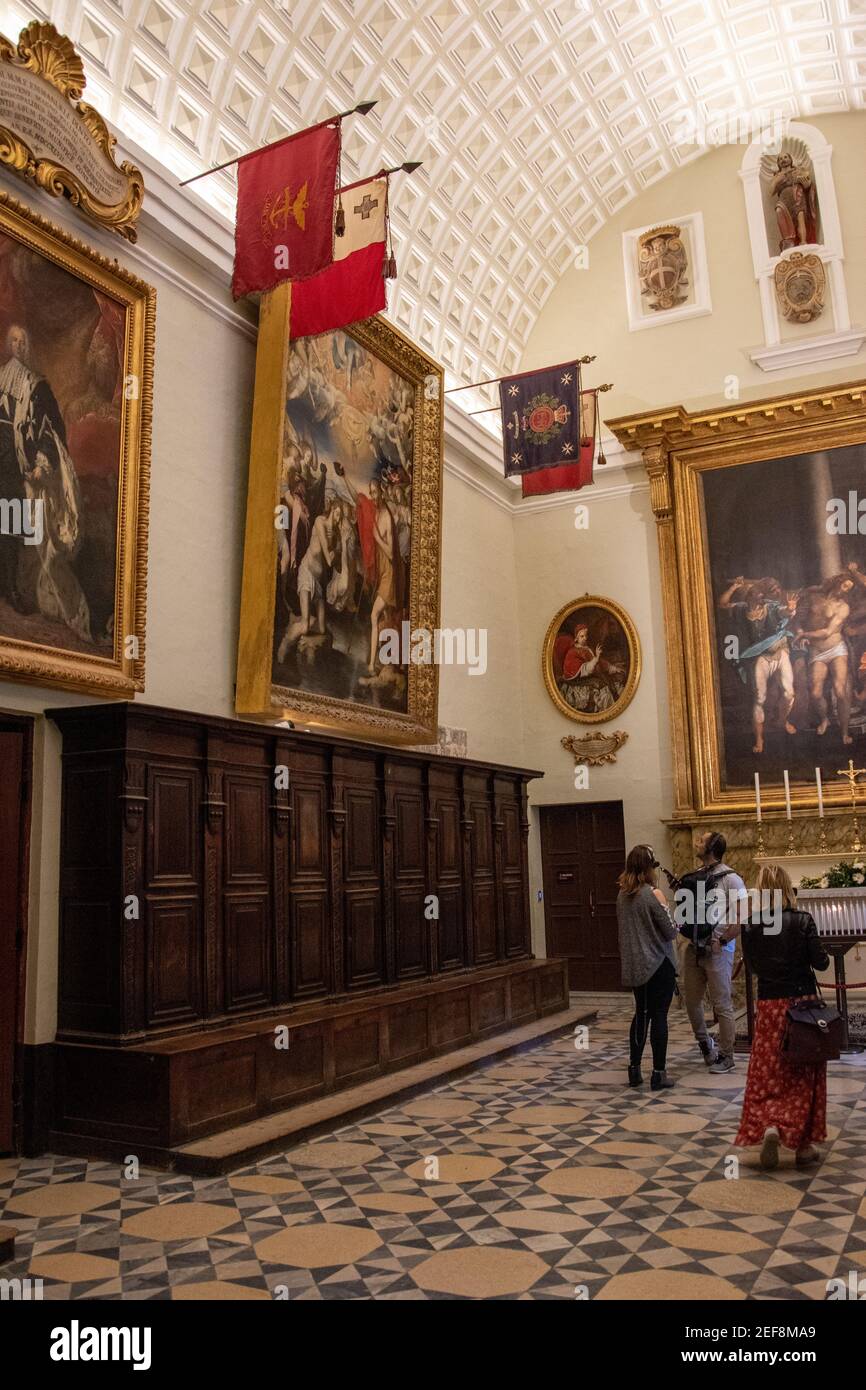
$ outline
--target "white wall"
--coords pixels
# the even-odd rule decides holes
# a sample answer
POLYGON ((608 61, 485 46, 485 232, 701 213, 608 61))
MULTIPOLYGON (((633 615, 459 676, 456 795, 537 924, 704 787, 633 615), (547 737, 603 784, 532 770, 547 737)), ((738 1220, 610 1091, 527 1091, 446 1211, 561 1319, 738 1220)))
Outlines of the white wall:
MULTIPOLYGON (((515 527, 518 572, 532 575, 532 581, 521 585, 520 622, 525 749, 528 763, 545 771, 545 777, 530 784, 531 805, 622 800, 627 844, 643 841, 665 846, 667 832, 660 822, 672 803, 669 718, 657 554, 648 485, 633 468, 634 487, 602 496, 590 505, 588 529, 575 529, 574 504, 518 515, 515 527), (639 635, 642 654, 642 676, 629 708, 609 725, 581 725, 559 712, 548 696, 542 674, 541 652, 548 624, 560 607, 588 592, 613 598, 631 615, 639 635), (588 770, 588 788, 575 790, 573 755, 561 747, 561 737, 601 729, 627 730, 629 736, 615 763, 588 770)), ((537 813, 531 815, 530 872, 535 951, 544 955, 543 906, 536 899, 542 881, 537 813)))

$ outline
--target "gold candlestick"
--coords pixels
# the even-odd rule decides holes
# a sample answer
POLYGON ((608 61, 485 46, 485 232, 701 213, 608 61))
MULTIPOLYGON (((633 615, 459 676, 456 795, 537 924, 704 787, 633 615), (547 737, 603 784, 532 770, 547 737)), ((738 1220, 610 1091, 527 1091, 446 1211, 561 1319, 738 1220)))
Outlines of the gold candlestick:
POLYGON ((791 857, 795 856, 796 852, 793 839, 792 820, 789 816, 787 819, 788 833, 788 846, 785 852, 786 857, 791 857))
POLYGON ((820 829, 819 844, 819 849, 822 854, 828 852, 828 848, 824 823, 824 818, 822 817, 819 822, 820 829))
POLYGON ((763 837, 763 828, 761 819, 759 817, 756 822, 757 828, 757 840, 756 857, 760 858, 765 856, 765 849, 763 837))
POLYGON ((836 774, 843 777, 848 781, 851 794, 853 826, 853 838, 851 849, 852 853, 859 853, 862 849, 857 811, 856 794, 858 776, 866 773, 866 769, 854 769, 853 762, 849 757, 847 769, 838 769, 836 774))

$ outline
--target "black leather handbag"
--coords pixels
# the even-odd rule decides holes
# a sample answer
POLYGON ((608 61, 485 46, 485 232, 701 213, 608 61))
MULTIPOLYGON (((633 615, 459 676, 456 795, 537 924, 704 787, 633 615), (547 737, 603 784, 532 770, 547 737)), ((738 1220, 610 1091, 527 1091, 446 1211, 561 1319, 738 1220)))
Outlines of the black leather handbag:
POLYGON ((843 1019, 838 1009, 825 1003, 821 996, 816 979, 816 998, 812 1001, 800 1001, 788 1007, 786 1027, 782 1043, 782 1052, 787 1060, 796 1065, 815 1065, 839 1059, 843 1043, 843 1019))

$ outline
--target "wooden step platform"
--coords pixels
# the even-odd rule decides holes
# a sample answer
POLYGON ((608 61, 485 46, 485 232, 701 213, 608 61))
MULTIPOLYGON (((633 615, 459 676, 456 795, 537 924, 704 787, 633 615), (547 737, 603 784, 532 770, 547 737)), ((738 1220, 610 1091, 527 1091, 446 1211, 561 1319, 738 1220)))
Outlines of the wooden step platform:
MULTIPOLYGON (((173 1168, 179 1154, 211 1136, 271 1123, 261 1142, 293 1133, 286 1114, 380 1079, 393 1086, 393 1075, 444 1059, 446 1063, 457 1052, 563 1012, 568 1006, 567 961, 527 959, 347 996, 275 1009, 244 1021, 239 1020, 120 1047, 61 1038, 54 1045, 54 1121, 49 1140, 52 1151, 122 1161, 131 1153, 150 1166, 173 1168)), ((335 1096, 336 1108, 327 1113, 328 1122, 346 1111, 343 1099, 335 1096)))
POLYGON ((199 1175, 218 1175, 233 1171, 273 1153, 277 1153, 350 1122, 457 1077, 495 1059, 523 1052, 557 1035, 572 1031, 576 1024, 595 1020, 596 1011, 578 1005, 495 1037, 339 1093, 212 1136, 172 1150, 172 1167, 177 1171, 199 1175))

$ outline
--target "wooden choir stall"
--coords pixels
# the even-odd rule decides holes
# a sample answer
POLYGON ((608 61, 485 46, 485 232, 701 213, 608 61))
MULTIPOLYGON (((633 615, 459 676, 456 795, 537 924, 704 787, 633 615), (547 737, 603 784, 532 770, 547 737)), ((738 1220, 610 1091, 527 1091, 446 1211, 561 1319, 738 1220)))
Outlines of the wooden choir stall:
POLYGON ((562 1010, 569 1004, 564 961, 531 958, 527 856, 527 782, 538 773, 133 704, 112 704, 50 711, 63 736, 59 1005, 50 1145, 58 1151, 173 1164, 179 1146, 562 1010))

